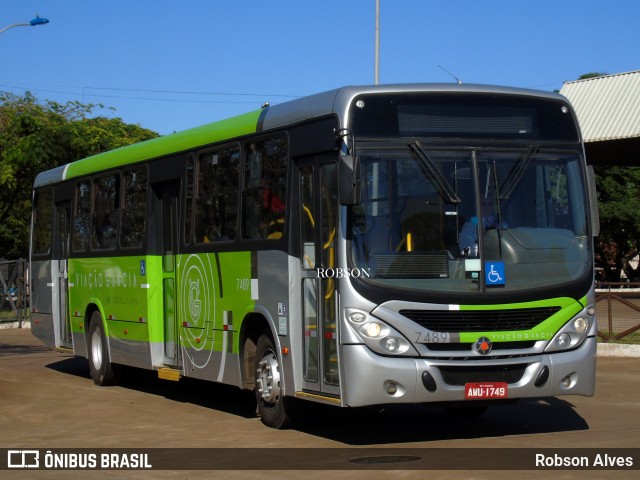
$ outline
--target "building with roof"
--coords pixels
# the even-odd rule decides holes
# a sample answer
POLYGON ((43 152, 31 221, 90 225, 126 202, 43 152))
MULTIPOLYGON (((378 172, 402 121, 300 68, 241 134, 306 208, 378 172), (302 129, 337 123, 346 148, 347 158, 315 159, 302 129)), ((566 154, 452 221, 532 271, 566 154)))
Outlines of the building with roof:
POLYGON ((640 166, 640 70, 567 82, 565 82, 559 93, 569 99, 575 109, 584 139, 587 162, 596 165, 629 165, 640 166))

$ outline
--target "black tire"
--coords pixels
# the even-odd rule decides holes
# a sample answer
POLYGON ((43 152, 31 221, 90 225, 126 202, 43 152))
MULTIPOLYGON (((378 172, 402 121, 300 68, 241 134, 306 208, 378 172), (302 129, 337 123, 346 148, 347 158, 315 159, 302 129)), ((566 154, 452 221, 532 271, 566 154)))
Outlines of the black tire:
POLYGON ((89 325, 87 344, 90 374, 95 384, 101 386, 114 385, 118 379, 118 371, 117 366, 112 365, 110 359, 107 339, 105 333, 100 313, 96 311, 92 314, 89 325))
POLYGON ((255 382, 255 391, 258 409, 262 423, 271 428, 282 429, 289 427, 291 423, 291 417, 286 407, 288 403, 282 393, 282 370, 276 348, 269 334, 261 334, 256 347, 255 382))

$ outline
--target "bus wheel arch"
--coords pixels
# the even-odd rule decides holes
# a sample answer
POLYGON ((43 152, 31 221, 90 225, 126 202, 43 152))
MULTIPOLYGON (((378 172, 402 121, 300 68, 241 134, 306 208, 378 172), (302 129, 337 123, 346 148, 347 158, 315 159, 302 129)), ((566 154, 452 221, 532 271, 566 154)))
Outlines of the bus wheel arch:
POLYGON ((280 356, 273 340, 270 330, 266 330, 260 336, 256 345, 255 366, 255 391, 258 411, 264 424, 270 427, 280 429, 287 428, 291 423, 291 418, 289 406, 290 402, 285 398, 283 384, 284 374, 280 356))
POLYGON ((118 382, 118 370, 117 366, 112 364, 109 351, 108 339, 101 314, 97 307, 95 307, 88 310, 85 322, 87 325, 86 329, 87 349, 87 356, 89 363, 90 374, 95 384, 101 386, 112 385, 118 382))
POLYGON ((255 385, 255 357, 257 344, 260 337, 263 332, 270 329, 267 319, 262 315, 256 313, 248 314, 243 321, 239 337, 240 345, 242 389, 253 390, 255 385))
POLYGON ((245 318, 241 331, 240 340, 242 348, 243 388, 255 390, 257 409, 263 423, 269 427, 281 429, 289 426, 291 422, 291 417, 286 407, 288 403, 284 395, 283 380, 284 376, 281 363, 281 357, 278 352, 276 338, 270 325, 266 318, 258 314, 253 314, 245 318))

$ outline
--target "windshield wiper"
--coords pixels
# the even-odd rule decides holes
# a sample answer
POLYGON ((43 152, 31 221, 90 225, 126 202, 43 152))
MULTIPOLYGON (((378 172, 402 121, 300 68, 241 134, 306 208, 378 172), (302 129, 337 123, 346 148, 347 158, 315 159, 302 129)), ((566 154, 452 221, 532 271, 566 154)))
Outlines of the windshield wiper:
POLYGON ((409 148, 418 156, 431 178, 437 185, 440 191, 450 203, 460 203, 461 201, 451 186, 443 175, 438 170, 435 164, 423 149, 419 141, 416 141, 408 143, 409 148))
POLYGON ((500 194, 499 199, 508 199, 527 169, 531 161, 540 150, 538 145, 532 145, 529 149, 528 153, 519 160, 510 171, 501 188, 500 189, 500 194))

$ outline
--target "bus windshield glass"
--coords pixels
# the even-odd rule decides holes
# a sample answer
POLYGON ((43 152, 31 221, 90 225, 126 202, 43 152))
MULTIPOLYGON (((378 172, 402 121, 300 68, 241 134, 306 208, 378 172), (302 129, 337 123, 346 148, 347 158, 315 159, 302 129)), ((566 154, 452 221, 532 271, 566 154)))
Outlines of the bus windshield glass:
POLYGON ((581 153, 576 149, 527 145, 495 148, 447 147, 426 147, 417 142, 397 141, 393 145, 361 142, 358 147, 362 179, 361 202, 350 208, 350 264, 360 272, 366 272, 366 281, 388 288, 475 293, 495 289, 515 292, 562 284, 585 278, 590 272, 591 256, 581 153))

